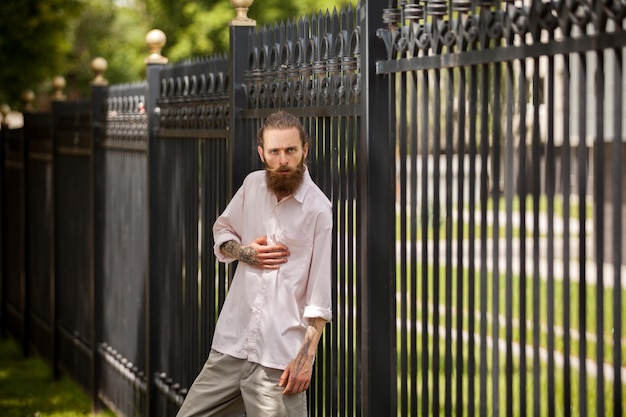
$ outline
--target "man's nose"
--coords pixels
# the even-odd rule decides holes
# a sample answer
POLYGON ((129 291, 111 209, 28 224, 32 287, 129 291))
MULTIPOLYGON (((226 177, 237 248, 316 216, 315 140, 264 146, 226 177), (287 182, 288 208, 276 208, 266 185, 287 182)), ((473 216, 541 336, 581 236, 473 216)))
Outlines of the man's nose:
POLYGON ((288 160, 287 156, 285 152, 280 152, 279 157, 279 164, 283 165, 287 165, 288 164, 288 160))

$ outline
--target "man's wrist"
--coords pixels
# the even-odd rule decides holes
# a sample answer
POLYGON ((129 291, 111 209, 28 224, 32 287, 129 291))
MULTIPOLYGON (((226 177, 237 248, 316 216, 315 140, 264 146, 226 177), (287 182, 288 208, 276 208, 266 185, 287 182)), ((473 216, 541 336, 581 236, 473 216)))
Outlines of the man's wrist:
POLYGON ((224 243, 220 246, 220 250, 225 254, 230 256, 242 262, 252 265, 257 265, 256 252, 254 249, 248 246, 243 246, 239 243, 234 240, 231 240, 224 243))
POLYGON ((254 249, 248 246, 240 246, 238 251, 239 255, 238 259, 241 261, 250 265, 258 265, 258 261, 256 257, 257 253, 254 249))

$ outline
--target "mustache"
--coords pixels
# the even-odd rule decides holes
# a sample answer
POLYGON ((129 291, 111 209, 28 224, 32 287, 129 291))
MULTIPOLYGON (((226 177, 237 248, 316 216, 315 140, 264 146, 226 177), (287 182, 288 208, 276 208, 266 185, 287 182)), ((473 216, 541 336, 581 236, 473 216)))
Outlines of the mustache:
POLYGON ((287 166, 281 166, 274 168, 269 168, 265 163, 265 169, 271 172, 292 172, 296 170, 287 166))

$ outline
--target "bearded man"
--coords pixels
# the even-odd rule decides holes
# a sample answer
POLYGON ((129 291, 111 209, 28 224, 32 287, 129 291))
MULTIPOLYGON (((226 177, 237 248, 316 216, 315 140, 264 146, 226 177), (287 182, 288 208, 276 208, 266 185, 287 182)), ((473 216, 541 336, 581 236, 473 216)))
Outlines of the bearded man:
POLYGON ((251 173, 213 226, 215 255, 222 262, 239 261, 231 286, 218 320, 208 360, 191 387, 177 417, 225 416, 270 417, 307 417, 306 392, 311 379, 315 354, 323 329, 332 316, 331 284, 332 204, 310 177, 305 161, 308 151, 308 138, 299 120, 289 113, 279 111, 269 116, 258 132, 258 153, 266 169, 251 173))

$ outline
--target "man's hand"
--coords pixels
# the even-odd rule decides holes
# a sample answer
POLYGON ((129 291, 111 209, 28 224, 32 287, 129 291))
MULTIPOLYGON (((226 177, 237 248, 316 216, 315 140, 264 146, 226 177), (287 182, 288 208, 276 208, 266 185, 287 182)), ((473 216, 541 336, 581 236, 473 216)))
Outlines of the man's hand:
POLYGON ((296 357, 287 367, 284 371, 279 382, 279 387, 285 387, 282 394, 295 394, 300 393, 308 389, 312 375, 312 371, 315 354, 321 335, 327 320, 320 318, 309 318, 308 325, 302 345, 296 357))
POLYGON ((287 258, 290 254, 287 247, 281 244, 272 245, 268 245, 266 236, 261 236, 252 241, 249 245, 243 246, 233 240, 224 243, 220 248, 222 252, 238 260, 251 265, 266 269, 277 269, 283 264, 287 262, 287 258))
POLYGON ((306 353, 304 349, 301 349, 297 356, 288 366, 284 371, 281 377, 279 384, 280 387, 285 387, 282 393, 285 394, 297 394, 303 392, 308 389, 312 375, 313 362, 315 355, 310 355, 306 353))

